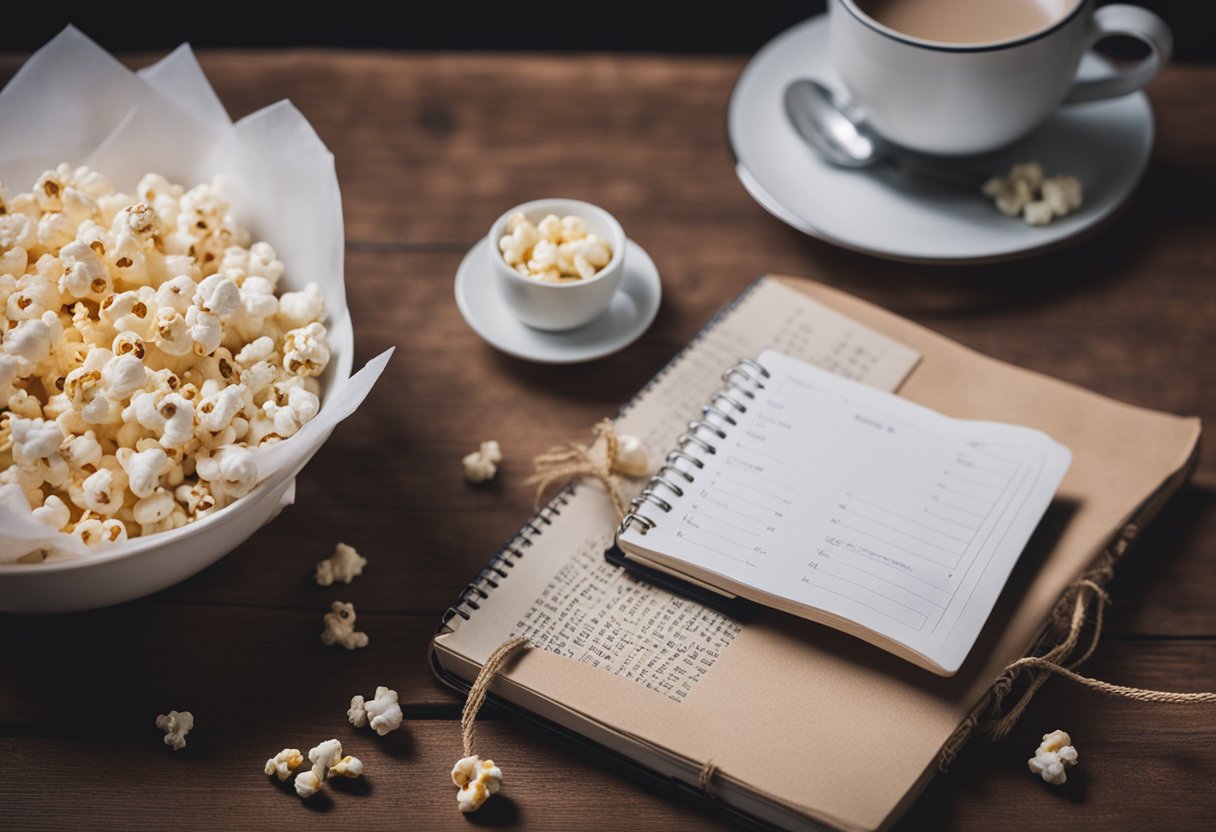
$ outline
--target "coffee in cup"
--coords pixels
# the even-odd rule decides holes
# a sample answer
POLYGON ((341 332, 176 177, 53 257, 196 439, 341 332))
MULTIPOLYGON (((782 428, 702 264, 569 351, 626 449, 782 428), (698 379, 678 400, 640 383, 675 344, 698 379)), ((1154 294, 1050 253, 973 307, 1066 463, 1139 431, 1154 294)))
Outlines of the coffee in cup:
POLYGON ((1045 120, 1060 104, 1093 101, 1134 92, 1148 83, 1169 60, 1173 42, 1168 27, 1154 14, 1136 6, 1112 5, 1096 8, 1096 0, 830 0, 833 63, 848 92, 877 131, 895 143, 926 153, 945 155, 974 154, 996 149, 1021 137, 1045 120), (1096 43, 1111 35, 1127 35, 1145 42, 1151 54, 1138 64, 1092 79, 1075 78, 1082 55, 1096 43))
POLYGON ((1046 0, 935 0, 858 0, 857 7, 875 21, 893 30, 918 39, 954 44, 984 44, 1017 38, 1045 28, 1064 14, 1072 3, 1046 0))

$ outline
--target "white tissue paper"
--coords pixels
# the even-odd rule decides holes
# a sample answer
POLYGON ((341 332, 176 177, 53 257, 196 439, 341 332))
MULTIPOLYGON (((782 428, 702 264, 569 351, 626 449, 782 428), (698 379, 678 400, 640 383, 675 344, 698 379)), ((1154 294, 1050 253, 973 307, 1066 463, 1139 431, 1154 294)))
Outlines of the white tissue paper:
MULTIPOLYGON (((340 192, 332 156, 303 115, 286 99, 232 123, 186 43, 156 64, 134 73, 71 25, 30 58, 0 93, 0 182, 26 185, 61 162, 85 165, 108 176, 119 191, 132 193, 143 174, 154 171, 188 187, 219 178, 236 220, 273 247, 287 267, 282 286, 295 290, 315 281, 324 295, 330 346, 351 343, 351 325, 344 288, 344 233, 340 192)), ((383 352, 352 377, 350 349, 335 353, 320 381, 324 392, 320 413, 290 439, 255 450, 259 481, 294 474, 313 455, 333 427, 356 410, 382 372, 393 350, 383 352)), ((31 517, 21 495, 0 493, 0 564, 41 548, 60 554, 87 554, 91 551, 71 535, 51 531, 31 517)), ((146 544, 150 538, 139 538, 102 549, 107 554, 146 544)))

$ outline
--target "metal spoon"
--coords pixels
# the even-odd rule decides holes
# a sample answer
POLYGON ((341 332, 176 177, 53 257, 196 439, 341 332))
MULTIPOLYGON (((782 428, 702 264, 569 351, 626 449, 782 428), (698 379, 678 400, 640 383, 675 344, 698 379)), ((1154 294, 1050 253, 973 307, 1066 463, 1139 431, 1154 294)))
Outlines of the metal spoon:
POLYGON ((888 164, 905 175, 926 177, 969 189, 977 189, 983 180, 981 173, 969 171, 958 165, 926 157, 892 144, 881 137, 866 124, 864 114, 855 106, 815 80, 801 79, 789 83, 784 92, 785 109, 789 119, 801 138, 825 160, 840 167, 859 168, 888 164))

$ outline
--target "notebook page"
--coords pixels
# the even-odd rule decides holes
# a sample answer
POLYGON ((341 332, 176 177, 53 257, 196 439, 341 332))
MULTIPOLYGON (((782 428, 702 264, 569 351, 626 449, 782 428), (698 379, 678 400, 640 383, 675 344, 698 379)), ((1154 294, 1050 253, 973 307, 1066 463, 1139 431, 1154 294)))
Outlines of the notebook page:
POLYGON ((913 649, 952 674, 961 664, 987 618, 1013 566, 1058 487, 1071 458, 1069 451, 1041 432, 1012 425, 952 419, 908 401, 847 380, 775 351, 764 351, 758 362, 772 374, 734 426, 724 426, 725 440, 705 431, 697 433, 717 449, 713 455, 691 448, 706 464, 667 516, 650 510, 659 525, 644 536, 632 529, 623 539, 683 560, 737 582, 856 623, 913 649))
POLYGON ((618 432, 639 435, 653 453, 667 453, 712 394, 722 387, 721 374, 744 357, 757 355, 764 349, 776 349, 826 370, 882 390, 895 391, 919 361, 919 353, 835 312, 773 279, 763 279, 687 350, 617 419, 618 432))

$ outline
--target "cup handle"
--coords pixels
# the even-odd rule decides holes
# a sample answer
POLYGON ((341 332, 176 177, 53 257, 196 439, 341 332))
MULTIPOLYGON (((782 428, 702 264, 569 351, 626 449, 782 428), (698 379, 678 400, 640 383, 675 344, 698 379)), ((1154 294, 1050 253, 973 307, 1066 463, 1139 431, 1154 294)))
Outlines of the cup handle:
POLYGON ((1098 8, 1093 16, 1087 49, 1106 37, 1117 35, 1131 36, 1145 43, 1150 48, 1150 55, 1135 65, 1098 79, 1075 81, 1063 103, 1070 104, 1088 102, 1120 96, 1140 89, 1153 79, 1168 62, 1172 53, 1173 39, 1168 26, 1155 14, 1138 6, 1115 4, 1098 8))

